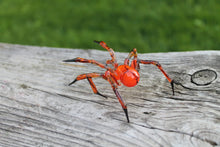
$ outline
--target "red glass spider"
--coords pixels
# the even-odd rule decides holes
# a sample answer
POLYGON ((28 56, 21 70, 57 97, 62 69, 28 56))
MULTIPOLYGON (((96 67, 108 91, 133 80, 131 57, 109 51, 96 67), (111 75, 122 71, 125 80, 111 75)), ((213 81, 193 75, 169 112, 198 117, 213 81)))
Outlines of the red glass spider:
POLYGON ((118 65, 115 56, 113 49, 107 46, 105 42, 101 41, 93 41, 99 44, 104 48, 109 51, 111 58, 111 60, 107 60, 105 65, 94 60, 90 60, 78 57, 73 59, 64 60, 64 62, 74 62, 89 63, 97 65, 102 68, 103 68, 107 69, 105 73, 90 73, 78 75, 74 81, 69 84, 69 86, 76 82, 77 81, 81 80, 86 79, 88 80, 94 93, 104 97, 107 98, 107 96, 100 94, 95 85, 93 82, 92 78, 95 78, 100 77, 106 80, 111 84, 112 88, 122 107, 125 113, 127 120, 128 124, 129 122, 129 118, 127 108, 127 106, 120 95, 117 89, 121 84, 119 83, 123 83, 124 86, 131 87, 136 86, 140 79, 140 76, 138 72, 140 68, 139 64, 152 64, 158 67, 160 70, 171 84, 172 90, 174 96, 174 83, 173 81, 163 69, 159 62, 151 60, 142 60, 137 58, 137 51, 135 47, 129 54, 127 58, 125 58, 124 63, 123 65, 118 65), (130 65, 129 66, 129 61, 133 56, 133 60, 132 60, 130 65), (108 64, 110 64, 114 67, 112 68, 109 67, 108 64))

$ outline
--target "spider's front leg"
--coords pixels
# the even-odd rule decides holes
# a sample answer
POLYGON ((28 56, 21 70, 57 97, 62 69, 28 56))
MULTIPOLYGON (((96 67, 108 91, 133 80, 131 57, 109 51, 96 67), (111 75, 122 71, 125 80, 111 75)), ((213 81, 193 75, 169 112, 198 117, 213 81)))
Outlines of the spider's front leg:
POLYGON ((106 80, 108 80, 111 85, 113 90, 121 105, 123 109, 127 119, 128 124, 130 122, 129 119, 127 108, 127 106, 122 98, 119 93, 117 89, 117 85, 114 79, 115 78, 111 78, 113 77, 111 76, 109 71, 107 71, 104 76, 105 76, 106 80))
POLYGON ((127 107, 125 103, 119 93, 116 88, 114 89, 113 90, 119 101, 123 109, 127 119, 128 124, 130 122, 129 119, 127 108, 127 107))
POLYGON ((96 87, 92 79, 93 78, 102 77, 103 79, 104 75, 103 74, 95 73, 89 73, 87 74, 82 74, 77 76, 75 80, 70 83, 69 86, 73 84, 77 81, 81 80, 86 79, 88 80, 92 89, 94 93, 106 98, 108 97, 100 93, 99 92, 96 87))
POLYGON ((151 60, 139 60, 139 58, 137 62, 139 63, 146 64, 152 64, 158 67, 159 70, 160 68, 160 70, 164 75, 170 83, 172 88, 173 96, 174 94, 174 82, 168 75, 164 70, 159 62, 151 60))

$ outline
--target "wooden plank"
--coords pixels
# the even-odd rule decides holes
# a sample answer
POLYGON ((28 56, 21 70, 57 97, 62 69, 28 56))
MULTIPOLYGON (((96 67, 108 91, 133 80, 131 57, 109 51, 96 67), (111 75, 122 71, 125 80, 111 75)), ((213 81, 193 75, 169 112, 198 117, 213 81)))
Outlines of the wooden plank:
MULTIPOLYGON (((95 84, 101 93, 107 95, 107 99, 93 93, 87 80, 78 81, 73 86, 67 86, 78 74, 93 72, 104 72, 105 70, 90 64, 76 63, 69 65, 63 64, 61 60, 77 57, 81 57, 91 59, 95 59, 103 63, 110 58, 108 52, 95 50, 65 49, 16 45, 6 44, 0 43, 0 146, 144 146, 220 146, 220 140, 220 51, 207 51, 139 54, 138 57, 142 59, 155 60, 159 61, 168 74, 175 80, 175 95, 173 96, 169 82, 166 79, 156 67, 152 65, 141 65, 140 75, 141 79, 139 83, 136 87, 130 88, 122 86, 119 89, 120 94, 126 101, 128 105, 128 110, 131 122, 127 123, 124 113, 109 84, 102 79, 94 79, 95 84)), ((117 59, 121 64, 128 53, 116 53, 117 59)))

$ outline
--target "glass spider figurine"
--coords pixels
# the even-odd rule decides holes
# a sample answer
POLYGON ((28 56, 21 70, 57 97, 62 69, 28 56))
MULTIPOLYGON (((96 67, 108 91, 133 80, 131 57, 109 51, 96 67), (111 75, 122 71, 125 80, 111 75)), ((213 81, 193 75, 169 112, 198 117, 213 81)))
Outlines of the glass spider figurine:
POLYGON ((174 94, 174 83, 173 81, 163 69, 159 62, 151 60, 142 60, 137 58, 137 51, 135 47, 129 54, 127 58, 125 58, 124 63, 123 65, 118 65, 117 61, 116 60, 114 52, 112 48, 108 47, 106 43, 102 41, 93 41, 99 44, 109 52, 111 57, 111 60, 107 60, 105 65, 94 60, 90 60, 78 57, 73 59, 63 60, 63 62, 74 62, 89 63, 94 64, 102 68, 106 69, 105 73, 89 73, 78 75, 75 80, 70 83, 69 86, 80 80, 87 79, 90 84, 92 89, 94 93, 104 97, 107 98, 106 96, 101 94, 97 89, 92 79, 92 78, 96 78, 100 77, 108 81, 110 84, 123 109, 127 119, 128 124, 129 122, 129 118, 127 108, 127 106, 120 95, 118 91, 118 86, 122 84, 128 87, 132 87, 136 86, 140 79, 140 76, 138 72, 140 68, 139 64, 152 64, 158 67, 159 69, 164 75, 170 83, 172 88, 173 96, 174 94), (129 61, 133 56, 133 59, 129 66, 129 61), (113 68, 109 68, 108 64, 111 64, 113 68))

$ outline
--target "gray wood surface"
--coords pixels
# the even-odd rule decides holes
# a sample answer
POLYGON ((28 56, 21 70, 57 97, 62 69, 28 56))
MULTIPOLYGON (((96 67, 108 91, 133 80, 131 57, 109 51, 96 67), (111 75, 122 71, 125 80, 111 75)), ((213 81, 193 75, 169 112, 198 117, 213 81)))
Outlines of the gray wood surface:
MULTIPOLYGON (((152 146, 220 146, 220 51, 207 51, 185 52, 138 54, 141 59, 155 60, 159 61, 165 70, 175 81, 175 95, 173 96, 170 84, 158 69, 152 65, 141 65, 140 73, 141 77, 139 84, 136 87, 130 88, 122 86, 119 89, 120 94, 126 101, 128 105, 128 110, 131 122, 127 123, 124 113, 109 84, 104 79, 93 79, 100 93, 107 95, 107 99, 93 93, 87 80, 78 81, 73 86, 67 86, 78 74, 93 72, 102 72, 106 71, 94 65, 81 63, 65 64, 61 60, 77 57, 81 57, 91 59, 95 59, 103 63, 110 57, 107 51, 53 48, 43 47, 38 47, 6 44, 0 43, 0 146, 79 146, 139 146, 143 147, 152 146)), ((124 59, 128 53, 115 53, 119 63, 123 63, 124 59)))

